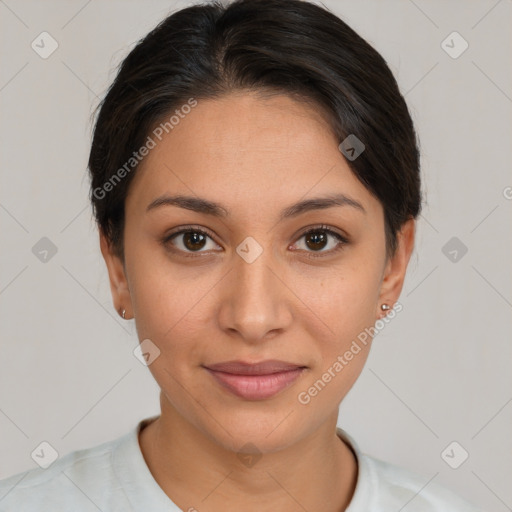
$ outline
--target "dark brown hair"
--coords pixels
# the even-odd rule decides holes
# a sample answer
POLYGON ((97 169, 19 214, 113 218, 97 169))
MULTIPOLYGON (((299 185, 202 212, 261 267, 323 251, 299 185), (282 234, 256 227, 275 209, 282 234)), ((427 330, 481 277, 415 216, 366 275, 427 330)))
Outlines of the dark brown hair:
POLYGON ((140 160, 138 150, 143 147, 155 125, 167 119, 182 105, 202 99, 219 97, 233 91, 244 90, 287 94, 314 102, 322 112, 327 112, 331 127, 341 143, 350 135, 355 135, 364 145, 364 150, 356 159, 347 161, 355 176, 381 203, 384 209, 387 256, 393 255, 397 245, 397 233, 407 219, 417 217, 421 209, 420 175, 418 142, 410 114, 393 75, 382 56, 343 21, 323 7, 301 0, 236 0, 231 3, 209 2, 179 10, 165 19, 139 42, 123 61, 116 77, 99 107, 89 159, 91 182, 90 198, 97 223, 119 256, 123 258, 124 205, 129 186, 140 160))

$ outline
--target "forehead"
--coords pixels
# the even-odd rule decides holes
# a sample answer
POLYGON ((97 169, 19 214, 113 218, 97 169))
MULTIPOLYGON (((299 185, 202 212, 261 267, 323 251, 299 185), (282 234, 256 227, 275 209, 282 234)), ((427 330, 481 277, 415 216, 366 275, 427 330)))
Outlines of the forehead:
POLYGON ((313 104, 282 95, 263 97, 254 93, 234 93, 218 99, 199 100, 194 108, 173 121, 178 121, 168 133, 164 131, 160 141, 154 137, 156 145, 143 160, 131 185, 126 203, 128 208, 142 211, 155 197, 164 193, 180 193, 197 196, 230 205, 241 213, 248 213, 251 207, 278 209, 301 198, 341 192, 356 198, 371 213, 379 214, 380 204, 356 178, 338 148, 339 143, 325 118, 313 104))

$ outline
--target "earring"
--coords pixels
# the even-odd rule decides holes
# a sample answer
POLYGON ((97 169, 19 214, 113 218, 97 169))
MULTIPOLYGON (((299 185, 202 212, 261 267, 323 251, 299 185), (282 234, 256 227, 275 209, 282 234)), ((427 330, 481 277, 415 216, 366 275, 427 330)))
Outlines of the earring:
POLYGON ((126 311, 124 308, 122 311, 122 315, 121 315, 124 320, 125 318, 126 311))
POLYGON ((382 304, 381 306, 381 310, 386 311, 390 310, 392 308, 387 304, 382 304))

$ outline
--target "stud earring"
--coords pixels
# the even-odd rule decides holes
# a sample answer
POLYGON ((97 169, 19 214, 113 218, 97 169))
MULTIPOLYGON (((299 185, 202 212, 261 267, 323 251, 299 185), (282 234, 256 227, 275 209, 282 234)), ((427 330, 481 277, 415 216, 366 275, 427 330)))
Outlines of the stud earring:
POLYGON ((387 304, 382 304, 381 306, 381 310, 386 311, 390 310, 392 308, 387 304))
POLYGON ((122 311, 122 315, 121 315, 124 320, 125 318, 126 311, 124 308, 122 311))

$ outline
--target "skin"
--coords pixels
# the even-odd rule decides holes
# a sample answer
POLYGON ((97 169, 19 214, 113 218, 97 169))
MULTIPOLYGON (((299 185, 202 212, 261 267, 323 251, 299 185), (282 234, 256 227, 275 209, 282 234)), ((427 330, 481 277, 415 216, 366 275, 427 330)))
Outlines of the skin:
POLYGON ((126 318, 135 318, 139 340, 149 339, 162 351, 149 368, 160 387, 161 416, 141 432, 139 442, 148 467, 161 488, 182 510, 217 511, 231 510, 296 512, 301 506, 310 511, 339 512, 348 507, 357 479, 357 463, 351 449, 335 434, 339 405, 360 374, 369 353, 371 341, 306 405, 299 403, 298 394, 312 386, 360 334, 384 316, 381 303, 394 304, 399 297, 414 243, 415 222, 412 218, 400 230, 396 255, 386 260, 383 205, 354 177, 324 117, 314 107, 284 95, 263 96, 253 92, 236 92, 215 100, 203 100, 143 159, 125 201, 124 265, 100 231, 100 245, 108 269, 114 305, 118 311, 126 308, 126 318), (202 366, 230 360, 258 361, 275 358, 308 367, 292 385, 268 400, 244 400, 224 390, 202 366), (147 206, 160 195, 180 193, 219 202, 231 214, 226 219, 169 205, 146 211, 147 206), (280 210, 301 200, 328 195, 340 191, 361 203, 366 212, 347 205, 314 210, 279 221, 280 210), (161 241, 171 230, 192 224, 211 232, 204 245, 187 245, 183 233, 165 244, 161 241), (302 235, 307 229, 325 224, 350 240, 338 251, 331 250, 339 243, 332 235, 319 247, 302 235), (235 250, 247 236, 253 237, 264 251, 254 262, 248 264, 235 250), (252 443, 263 456, 249 468, 236 453, 256 451, 245 445, 252 443))

